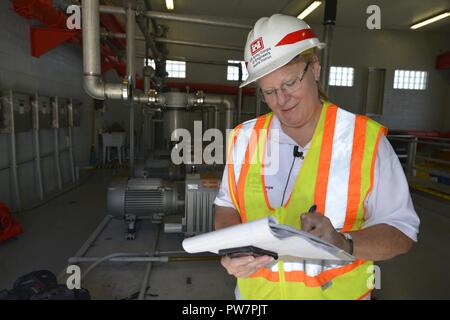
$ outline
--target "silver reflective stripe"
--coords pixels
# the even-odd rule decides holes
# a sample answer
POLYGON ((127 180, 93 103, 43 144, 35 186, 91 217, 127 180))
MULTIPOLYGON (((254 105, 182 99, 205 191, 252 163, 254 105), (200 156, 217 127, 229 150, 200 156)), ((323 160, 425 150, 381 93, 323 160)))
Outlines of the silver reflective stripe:
MULTIPOLYGON (((326 271, 340 267, 346 264, 340 263, 327 263, 323 261, 305 260, 302 262, 283 262, 283 268, 285 272, 300 271, 304 272, 307 276, 314 277, 325 271, 326 271)), ((272 266, 271 271, 274 272, 278 272, 278 264, 272 266)))
POLYGON ((348 194, 348 186, 350 170, 355 122, 355 115, 352 114, 342 109, 338 108, 337 113, 333 141, 330 168, 327 188, 325 210, 325 214, 331 221, 335 228, 342 228, 345 222, 348 194))
POLYGON ((234 144, 234 148, 232 149, 235 178, 236 184, 238 181, 242 165, 243 164, 246 151, 251 134, 256 123, 256 119, 255 121, 249 121, 244 123, 237 135, 236 143, 234 144))

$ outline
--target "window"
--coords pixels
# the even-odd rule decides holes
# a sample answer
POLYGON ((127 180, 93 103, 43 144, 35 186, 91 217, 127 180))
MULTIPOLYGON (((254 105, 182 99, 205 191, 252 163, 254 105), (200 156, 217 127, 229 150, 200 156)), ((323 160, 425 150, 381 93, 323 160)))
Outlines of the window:
POLYGON ((167 60, 166 63, 166 69, 169 78, 186 78, 186 63, 185 61, 181 61, 167 60))
POLYGON ((354 68, 350 67, 341 67, 331 66, 330 70, 329 79, 329 85, 332 86, 337 86, 352 87, 353 85, 354 68))
POLYGON ((427 71, 399 70, 395 70, 394 79, 394 84, 393 88, 396 89, 424 90, 426 89, 427 75, 427 71))
MULTIPOLYGON (((148 65, 154 69, 156 69, 155 62, 153 59, 147 59, 148 65)), ((145 58, 144 60, 144 66, 145 64, 145 58)))
MULTIPOLYGON (((169 78, 186 78, 186 62, 182 61, 166 60, 166 69, 169 78)), ((156 69, 155 62, 153 59, 149 59, 149 65, 155 69, 156 69)))
MULTIPOLYGON (((232 66, 228 65, 227 70, 227 80, 236 81, 239 79, 239 68, 236 66, 232 66)), ((232 63, 237 64, 241 63, 242 67, 242 81, 245 81, 248 77, 248 73, 244 61, 230 60, 228 60, 228 63, 232 63)))

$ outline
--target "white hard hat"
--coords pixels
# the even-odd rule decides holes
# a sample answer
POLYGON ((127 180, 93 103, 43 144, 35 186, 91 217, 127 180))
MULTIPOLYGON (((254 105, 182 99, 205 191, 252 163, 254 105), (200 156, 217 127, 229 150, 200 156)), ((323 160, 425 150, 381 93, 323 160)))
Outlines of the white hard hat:
POLYGON ((247 80, 240 85, 240 88, 256 80, 285 65, 302 52, 315 47, 321 49, 325 47, 325 43, 320 42, 310 26, 302 20, 295 17, 279 14, 275 14, 270 17, 264 17, 259 19, 256 23, 253 29, 249 32, 245 48, 244 57, 249 76, 247 80))

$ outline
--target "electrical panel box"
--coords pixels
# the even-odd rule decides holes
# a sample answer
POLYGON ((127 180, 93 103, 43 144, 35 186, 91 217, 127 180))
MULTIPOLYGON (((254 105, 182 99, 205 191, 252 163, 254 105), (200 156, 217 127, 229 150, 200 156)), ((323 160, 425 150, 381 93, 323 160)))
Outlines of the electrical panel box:
POLYGON ((2 92, 1 98, 0 123, 0 131, 4 133, 17 132, 24 132, 31 131, 32 127, 32 117, 30 100, 30 96, 27 94, 15 92, 11 90, 7 90, 2 92))
POLYGON ((51 108, 50 97, 42 96, 38 96, 38 101, 39 123, 39 129, 51 129, 52 127, 52 112, 51 108))
POLYGON ((59 114, 58 107, 59 109, 58 102, 58 97, 51 97, 50 100, 51 104, 52 116, 52 127, 55 128, 59 128, 59 114))
POLYGON ((2 93, 0 97, 0 133, 10 133, 12 130, 12 115, 11 113, 12 109, 10 105, 10 101, 9 96, 7 93, 2 93))
POLYGON ((40 96, 36 94, 30 97, 32 112, 32 119, 33 129, 39 130, 46 129, 52 129, 52 117, 50 97, 40 96))
POLYGON ((68 128, 69 126, 69 110, 68 106, 70 103, 70 99, 64 98, 60 98, 58 99, 59 105, 59 109, 58 107, 59 115, 59 128, 68 128))
POLYGON ((82 102, 78 100, 74 99, 69 99, 70 103, 68 104, 69 120, 69 127, 80 127, 81 123, 81 108, 82 102))

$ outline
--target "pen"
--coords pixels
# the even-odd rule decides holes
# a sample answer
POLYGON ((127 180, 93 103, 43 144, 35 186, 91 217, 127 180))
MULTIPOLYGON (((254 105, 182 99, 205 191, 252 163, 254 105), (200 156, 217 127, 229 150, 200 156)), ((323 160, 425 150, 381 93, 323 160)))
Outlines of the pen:
POLYGON ((315 213, 317 208, 317 205, 313 204, 308 211, 308 213, 315 213))

